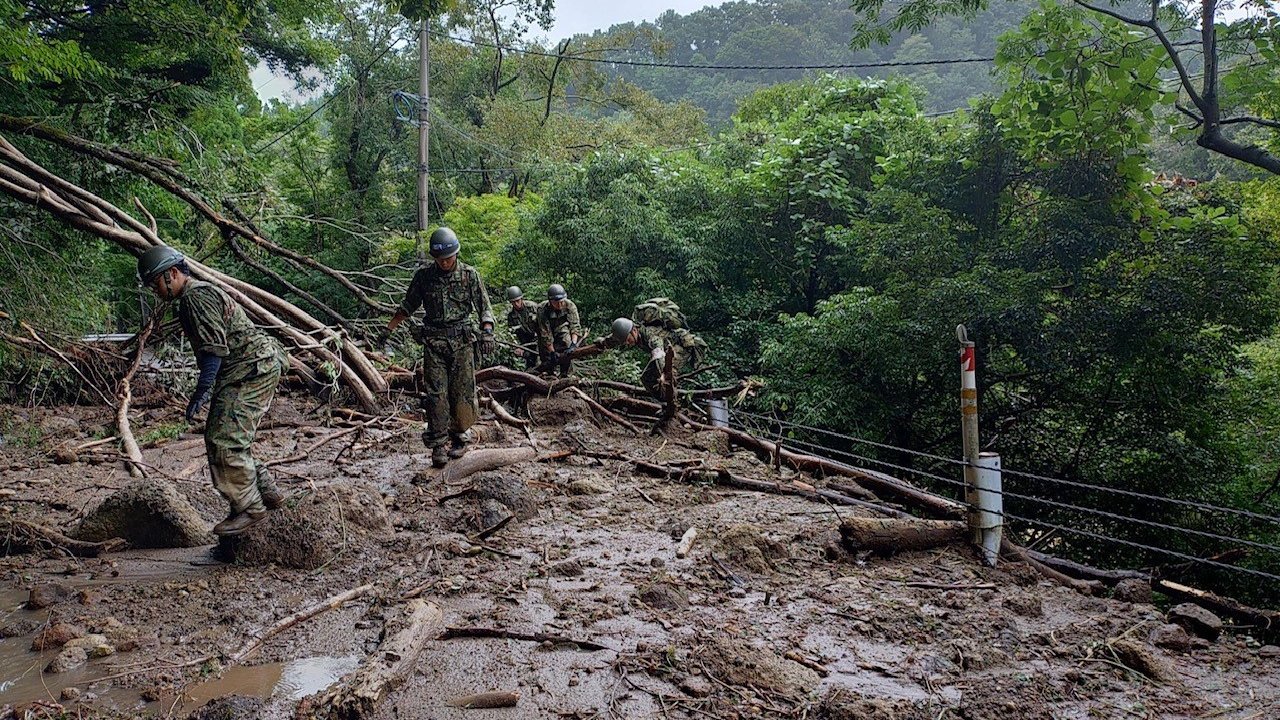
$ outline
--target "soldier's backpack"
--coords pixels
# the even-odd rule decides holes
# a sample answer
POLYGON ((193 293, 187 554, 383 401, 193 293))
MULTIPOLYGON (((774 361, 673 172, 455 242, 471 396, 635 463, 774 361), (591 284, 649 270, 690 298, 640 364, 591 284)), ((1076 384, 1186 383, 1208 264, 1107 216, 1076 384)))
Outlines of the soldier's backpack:
POLYGON ((678 328, 671 331, 670 336, 673 343, 684 348, 690 357, 689 369, 701 366, 704 362, 708 351, 708 346, 705 341, 685 328, 678 328))
POLYGON ((633 315, 633 321, 642 325, 662 328, 667 330, 688 329, 687 318, 674 301, 664 297, 650 299, 636 306, 633 315))

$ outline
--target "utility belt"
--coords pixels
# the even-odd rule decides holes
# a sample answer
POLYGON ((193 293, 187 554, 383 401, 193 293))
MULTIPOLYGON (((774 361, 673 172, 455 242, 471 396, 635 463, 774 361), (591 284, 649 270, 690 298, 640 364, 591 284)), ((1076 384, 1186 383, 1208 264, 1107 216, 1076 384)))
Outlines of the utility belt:
POLYGON ((472 329, 469 324, 464 321, 456 324, 439 326, 433 325, 423 325, 423 337, 431 337, 435 338, 444 337, 451 338, 468 336, 472 334, 472 329))

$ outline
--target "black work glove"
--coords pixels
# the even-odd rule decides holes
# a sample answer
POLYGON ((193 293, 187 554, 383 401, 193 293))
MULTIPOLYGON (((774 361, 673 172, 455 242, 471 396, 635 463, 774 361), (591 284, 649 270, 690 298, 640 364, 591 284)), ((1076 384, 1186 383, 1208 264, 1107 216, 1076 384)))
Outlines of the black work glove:
POLYGON ((493 331, 483 331, 479 344, 479 350, 481 354, 488 357, 496 354, 496 340, 493 331))
POLYGON ((212 393, 211 389, 207 389, 192 396, 185 410, 185 418, 188 423, 194 423, 196 416, 199 412, 209 401, 212 393))

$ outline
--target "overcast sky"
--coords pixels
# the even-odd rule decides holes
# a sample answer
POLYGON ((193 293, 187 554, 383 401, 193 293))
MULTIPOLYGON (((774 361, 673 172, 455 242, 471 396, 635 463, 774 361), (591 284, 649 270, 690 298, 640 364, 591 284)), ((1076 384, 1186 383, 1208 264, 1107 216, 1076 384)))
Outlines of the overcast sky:
MULTIPOLYGON (((580 33, 588 33, 596 29, 605 29, 614 24, 630 21, 653 20, 668 9, 673 9, 682 14, 687 14, 706 6, 720 3, 707 0, 628 0, 624 2, 612 2, 605 0, 557 0, 555 6, 555 23, 547 35, 550 40, 557 40, 580 33)), ((275 76, 264 66, 259 66, 251 75, 256 92, 264 102, 270 99, 283 97, 289 100, 300 100, 289 78, 275 76)))

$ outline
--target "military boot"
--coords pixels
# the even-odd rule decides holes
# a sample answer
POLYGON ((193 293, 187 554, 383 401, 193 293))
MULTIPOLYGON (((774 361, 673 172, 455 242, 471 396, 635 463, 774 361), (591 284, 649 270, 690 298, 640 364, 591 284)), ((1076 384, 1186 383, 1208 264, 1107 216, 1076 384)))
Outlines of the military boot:
POLYGON ((265 511, 257 512, 249 511, 236 514, 229 518, 220 522, 213 527, 213 533, 222 536, 237 535, 266 519, 269 513, 265 511))
POLYGON ((256 483, 264 506, 269 510, 276 510, 283 506, 286 498, 280 491, 268 472, 265 468, 259 466, 257 473, 256 483))
POLYGON ((438 468, 442 468, 446 466, 449 461, 449 452, 444 445, 433 447, 431 458, 433 467, 438 468))
POLYGON ((464 435, 451 435, 450 447, 448 451, 448 457, 454 459, 460 458, 467 453, 466 438, 464 435))

